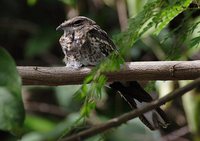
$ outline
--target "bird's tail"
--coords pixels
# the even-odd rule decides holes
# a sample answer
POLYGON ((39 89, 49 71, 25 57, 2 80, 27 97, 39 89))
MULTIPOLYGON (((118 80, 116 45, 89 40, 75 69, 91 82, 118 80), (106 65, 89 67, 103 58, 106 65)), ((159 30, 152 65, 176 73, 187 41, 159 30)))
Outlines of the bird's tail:
MULTIPOLYGON (((132 109, 136 109, 141 107, 154 100, 153 99, 136 81, 132 81, 130 82, 126 82, 126 84, 125 85, 120 82, 115 82, 109 85, 114 90, 119 92, 120 94, 130 106, 132 109)), ((168 126, 169 122, 169 121, 165 113, 162 109, 158 107, 158 108, 143 114, 144 115, 139 116, 140 119, 149 129, 154 130, 160 128, 160 127, 165 128, 168 126)))

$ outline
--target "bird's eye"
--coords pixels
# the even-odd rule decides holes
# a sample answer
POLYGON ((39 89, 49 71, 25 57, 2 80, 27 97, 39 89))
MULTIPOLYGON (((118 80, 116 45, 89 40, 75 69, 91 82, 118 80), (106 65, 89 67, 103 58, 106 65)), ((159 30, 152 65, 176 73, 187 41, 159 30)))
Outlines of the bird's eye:
POLYGON ((73 23, 75 26, 79 26, 82 22, 84 20, 78 20, 73 23))

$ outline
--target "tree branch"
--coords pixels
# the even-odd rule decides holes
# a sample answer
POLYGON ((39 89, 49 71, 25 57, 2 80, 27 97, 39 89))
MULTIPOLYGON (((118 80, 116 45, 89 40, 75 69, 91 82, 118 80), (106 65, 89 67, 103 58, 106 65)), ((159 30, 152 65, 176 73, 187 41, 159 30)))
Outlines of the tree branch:
MULTIPOLYGON (((107 73, 106 74, 108 81, 118 81, 141 80, 192 80, 196 78, 200 77, 200 60, 196 60, 198 61, 163 61, 141 62, 129 62, 125 63, 125 64, 120 71, 107 73)), ((59 85, 76 84, 82 84, 85 77, 90 73, 92 68, 86 67, 77 70, 73 70, 65 67, 46 67, 22 66, 17 67, 17 68, 22 78, 23 84, 26 85, 48 85, 55 86, 59 85)))
POLYGON ((96 125, 96 126, 86 130, 73 135, 62 139, 61 141, 79 141, 90 137, 103 132, 111 128, 117 127, 118 126, 122 124, 143 114, 164 104, 169 101, 181 96, 187 92, 200 85, 200 77, 189 84, 170 93, 162 98, 161 98, 150 103, 144 106, 139 109, 137 109, 128 113, 126 113, 116 118, 110 120, 100 125, 96 125))

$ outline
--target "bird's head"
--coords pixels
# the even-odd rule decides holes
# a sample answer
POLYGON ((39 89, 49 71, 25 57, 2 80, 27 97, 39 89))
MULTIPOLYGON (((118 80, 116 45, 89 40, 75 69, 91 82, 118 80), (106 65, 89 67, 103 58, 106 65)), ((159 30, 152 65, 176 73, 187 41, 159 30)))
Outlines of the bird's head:
POLYGON ((97 24, 92 20, 86 17, 82 16, 77 16, 75 17, 70 19, 66 21, 65 21, 56 28, 56 30, 72 31, 81 29, 88 26, 89 26, 97 24))

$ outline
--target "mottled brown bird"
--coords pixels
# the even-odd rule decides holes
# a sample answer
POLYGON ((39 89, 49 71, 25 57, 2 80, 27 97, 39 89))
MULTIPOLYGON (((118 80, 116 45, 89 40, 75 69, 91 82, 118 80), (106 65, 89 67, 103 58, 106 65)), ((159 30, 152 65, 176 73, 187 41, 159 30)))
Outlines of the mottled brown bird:
MULTIPOLYGON (((67 67, 74 69, 79 68, 83 66, 94 66, 98 64, 101 60, 108 56, 111 52, 115 51, 117 54, 117 49, 116 47, 105 31, 100 28, 94 21, 86 17, 78 16, 63 22, 60 26, 57 27, 57 30, 63 30, 64 32, 59 41, 65 56, 64 61, 67 67)), ((129 85, 124 86, 121 82, 115 82, 109 86, 119 92, 132 108, 135 109, 149 102, 153 101, 152 97, 146 92, 143 89, 137 82, 125 82, 129 85)), ((167 124, 167 119, 165 114, 159 107, 154 110, 144 114, 139 117, 144 124, 152 130, 160 127, 165 127, 167 124)))
POLYGON ((64 30, 64 34, 61 37, 59 41, 61 45, 63 51, 65 55, 64 62, 65 62, 67 67, 76 68, 78 68, 82 66, 89 66, 89 65, 93 66, 99 63, 99 62, 113 51, 116 51, 116 47, 108 36, 106 32, 99 27, 94 21, 88 18, 82 16, 78 16, 62 23, 58 28, 57 26, 57 30, 61 29, 64 30))

